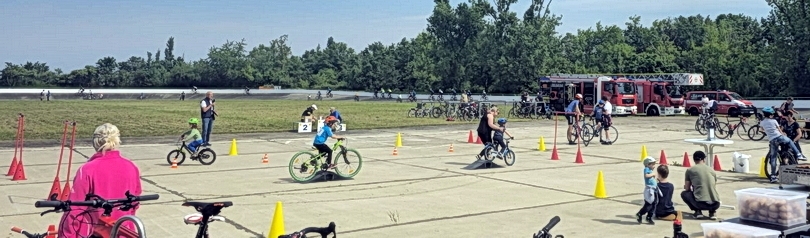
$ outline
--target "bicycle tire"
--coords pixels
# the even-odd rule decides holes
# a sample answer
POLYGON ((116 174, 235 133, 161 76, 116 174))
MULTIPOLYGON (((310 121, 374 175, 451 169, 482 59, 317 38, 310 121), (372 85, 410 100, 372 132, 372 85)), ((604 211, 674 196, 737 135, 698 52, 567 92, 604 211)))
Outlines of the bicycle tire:
POLYGON ((120 229, 125 229, 129 230, 129 229, 121 226, 127 221, 131 222, 135 227, 134 231, 130 230, 131 232, 137 232, 137 238, 146 238, 145 226, 141 220, 137 217, 132 215, 126 215, 117 219, 111 228, 110 233, 110 237, 119 237, 120 229))
POLYGON ((729 128, 730 128, 728 124, 724 122, 721 122, 717 124, 715 131, 715 137, 719 138, 720 139, 725 139, 729 138, 730 134, 729 133, 729 128))
POLYGON ((172 166, 172 162, 174 158, 177 158, 177 165, 180 165, 185 161, 186 157, 185 152, 184 154, 182 150, 177 149, 170 151, 167 155, 167 163, 172 166))
MULTIPOLYGON (((618 140, 619 136, 619 131, 613 126, 609 126, 611 127, 607 129, 612 131, 608 134, 612 135, 612 139, 605 136, 605 137, 604 141, 612 143, 614 143, 618 140)), ((604 132, 600 132, 600 141, 602 137, 603 134, 604 136, 604 132)))
POLYGON ((407 117, 409 117, 407 118, 416 117, 417 113, 416 115, 416 109, 410 109, 407 113, 407 117))
POLYGON ((700 119, 698 119, 695 124, 695 129, 698 133, 702 135, 706 135, 708 134, 708 130, 706 127, 706 120, 700 119))
POLYGON ((761 141, 767 135, 763 132, 759 132, 759 129, 762 128, 758 125, 753 125, 755 126, 750 127, 747 132, 748 137, 753 141, 761 141))
POLYGON ((488 145, 485 148, 483 159, 490 162, 495 159, 491 154, 494 148, 492 146, 488 145))
POLYGON ((439 118, 443 113, 440 108, 436 107, 433 107, 430 112, 430 116, 434 118, 439 118))
POLYGON ((506 165, 511 166, 515 163, 516 157, 515 153, 511 150, 508 150, 503 159, 506 165))
POLYGON ((582 140, 582 142, 586 147, 590 144, 590 140, 592 140, 594 136, 593 135, 593 128, 588 124, 584 124, 582 127, 580 135, 580 140, 582 140))
POLYGON ((313 153, 308 151, 302 151, 295 154, 290 160, 288 168, 292 179, 298 182, 305 182, 309 181, 315 177, 316 172, 320 170, 320 163, 316 162, 316 164, 312 166, 311 161, 318 161, 319 157, 313 153), (294 172, 301 172, 300 169, 305 166, 307 167, 306 171, 307 176, 297 176, 294 172), (299 159, 301 160, 301 167, 296 168, 295 166, 299 159))
POLYGON ((216 160, 216 154, 213 150, 209 148, 205 148, 205 149, 200 150, 197 155, 198 156, 198 160, 201 164, 205 165, 209 165, 213 164, 216 160), (210 161, 205 161, 205 160, 210 158, 210 161), (206 155, 207 153, 211 155, 206 155))
POLYGON ((747 136, 747 131, 746 124, 742 123, 740 124, 738 124, 731 133, 733 134, 737 134, 740 139, 744 141, 750 140, 750 137, 747 136), (740 131, 742 131, 745 133, 740 133, 740 131))
POLYGON ((359 152, 353 149, 344 149, 337 155, 342 155, 340 160, 336 157, 334 161, 336 165, 335 170, 337 174, 343 177, 347 178, 351 178, 355 176, 359 173, 362 168, 362 157, 359 152), (357 159, 356 166, 352 166, 352 164, 347 157, 352 154, 356 156, 357 159), (345 165, 350 168, 341 168, 345 165))

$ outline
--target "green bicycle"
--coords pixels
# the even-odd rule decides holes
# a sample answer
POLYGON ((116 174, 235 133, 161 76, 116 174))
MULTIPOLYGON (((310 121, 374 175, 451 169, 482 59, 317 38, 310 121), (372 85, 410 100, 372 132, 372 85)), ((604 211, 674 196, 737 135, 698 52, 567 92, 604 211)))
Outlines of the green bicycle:
MULTIPOLYGON (((316 155, 317 149, 313 147, 312 150, 297 152, 291 159, 289 165, 289 172, 294 181, 301 182, 307 182, 311 180, 321 171, 325 171, 328 169, 323 158, 327 155, 323 153, 316 155)), ((347 178, 352 178, 358 174, 362 167, 362 158, 357 150, 347 148, 343 144, 346 138, 337 140, 332 147, 334 158, 334 162, 337 164, 335 168, 336 173, 342 177, 347 178)))

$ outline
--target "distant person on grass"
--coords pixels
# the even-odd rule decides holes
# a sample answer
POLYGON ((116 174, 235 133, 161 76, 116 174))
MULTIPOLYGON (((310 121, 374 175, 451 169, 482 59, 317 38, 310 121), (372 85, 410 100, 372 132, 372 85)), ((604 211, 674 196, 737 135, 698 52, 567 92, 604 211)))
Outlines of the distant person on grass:
POLYGON ((334 107, 330 107, 330 112, 329 116, 333 116, 334 117, 338 120, 337 123, 337 124, 341 124, 343 121, 342 117, 339 111, 334 107))
POLYGON ((213 129, 214 121, 216 116, 219 116, 215 111, 215 102, 214 95, 212 91, 208 91, 205 98, 200 102, 201 113, 202 123, 202 135, 204 143, 203 146, 210 146, 210 136, 213 129))
POLYGON ((301 122, 303 122, 312 121, 314 112, 315 111, 317 110, 317 106, 314 104, 311 105, 311 106, 305 109, 301 116, 301 122))

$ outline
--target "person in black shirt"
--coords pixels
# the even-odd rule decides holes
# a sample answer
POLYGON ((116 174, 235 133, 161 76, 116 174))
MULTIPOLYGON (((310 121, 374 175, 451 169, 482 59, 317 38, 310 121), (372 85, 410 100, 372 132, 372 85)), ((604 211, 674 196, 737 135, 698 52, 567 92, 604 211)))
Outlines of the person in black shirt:
MULTIPOLYGON (((480 140, 484 145, 488 145, 492 146, 492 133, 494 130, 505 131, 495 124, 495 118, 498 114, 498 110, 497 106, 492 106, 489 110, 489 112, 481 117, 477 131, 478 136, 480 140)), ((486 148, 483 148, 476 158, 480 159, 485 156, 486 148)))
POLYGON ((679 211, 676 211, 673 204, 672 199, 673 194, 675 189, 674 185, 667 180, 669 172, 668 166, 664 164, 658 166, 657 170, 658 178, 658 182, 659 198, 658 202, 656 206, 655 213, 656 218, 669 221, 676 220, 681 220, 683 214, 679 211))
POLYGON ((794 108, 793 99, 792 97, 788 97, 786 101, 780 106, 780 110, 781 108, 784 114, 785 113, 798 114, 798 113, 794 108))
POLYGON ((802 152, 802 150, 799 145, 799 140, 801 139, 802 135, 801 127, 797 121, 796 121, 791 112, 787 111, 785 116, 786 120, 783 130, 788 138, 790 138, 794 143, 799 151, 802 152))
POLYGON ((301 122, 306 122, 307 120, 312 121, 313 118, 312 117, 315 110, 317 110, 317 106, 314 104, 309 107, 305 109, 301 116, 302 117, 301 122))

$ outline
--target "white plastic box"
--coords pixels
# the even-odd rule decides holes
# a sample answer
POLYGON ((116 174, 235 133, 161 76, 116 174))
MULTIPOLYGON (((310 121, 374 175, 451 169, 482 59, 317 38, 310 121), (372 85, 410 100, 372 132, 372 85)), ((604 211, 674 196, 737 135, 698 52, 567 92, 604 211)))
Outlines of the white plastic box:
POLYGON ((721 223, 702 223, 701 225, 704 234, 704 238, 779 238, 782 232, 772 230, 732 223, 723 222, 721 223))
POLYGON ((806 202, 807 194, 790 191, 762 188, 750 188, 735 191, 738 204, 740 218, 746 220, 766 223, 788 227, 800 224, 805 224, 807 221, 807 204, 806 202))

